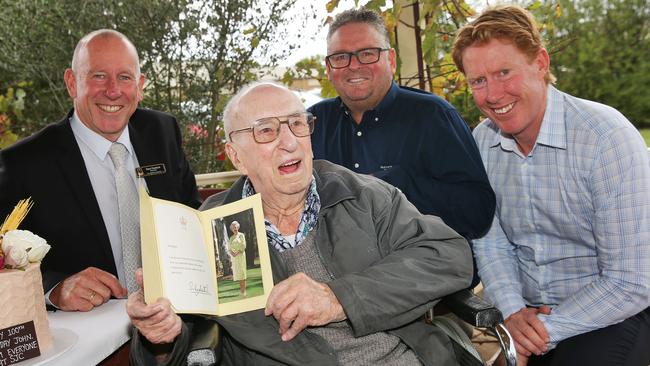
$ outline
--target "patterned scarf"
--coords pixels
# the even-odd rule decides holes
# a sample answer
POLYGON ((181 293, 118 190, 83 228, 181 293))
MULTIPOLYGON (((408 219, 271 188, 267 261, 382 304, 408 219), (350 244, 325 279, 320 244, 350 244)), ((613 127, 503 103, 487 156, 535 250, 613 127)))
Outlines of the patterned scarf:
MULTIPOLYGON (((268 241, 274 248, 280 252, 291 249, 295 246, 300 245, 309 232, 316 226, 321 205, 320 198, 317 191, 314 177, 312 176, 310 187, 305 201, 305 205, 296 234, 295 241, 293 244, 286 240, 272 223, 265 219, 265 227, 268 241)), ((244 184, 242 192, 242 198, 248 197, 256 193, 252 184, 248 178, 247 178, 244 184)))

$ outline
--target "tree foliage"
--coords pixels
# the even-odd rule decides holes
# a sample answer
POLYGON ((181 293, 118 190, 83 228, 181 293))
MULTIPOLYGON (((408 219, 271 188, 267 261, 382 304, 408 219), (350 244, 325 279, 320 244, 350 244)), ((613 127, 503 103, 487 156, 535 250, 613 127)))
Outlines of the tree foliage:
POLYGON ((299 61, 292 67, 287 69, 282 77, 281 81, 285 84, 290 86, 298 79, 309 79, 313 78, 317 80, 321 88, 321 96, 324 98, 329 98, 337 96, 336 91, 333 86, 329 81, 326 74, 324 57, 320 56, 312 56, 299 61))
POLYGON ((127 35, 138 49, 143 73, 147 78, 142 106, 169 112, 177 116, 185 132, 185 147, 195 172, 217 171, 224 169, 223 150, 224 137, 220 121, 221 112, 229 96, 243 85, 259 77, 265 67, 272 67, 295 47, 287 41, 288 27, 300 27, 305 20, 299 17, 287 18, 297 0, 146 0, 132 1, 64 0, 45 1, 41 0, 0 1, 0 18, 13 20, 0 23, 0 34, 4 35, 0 47, 0 87, 22 81, 29 81, 23 118, 13 131, 24 136, 62 117, 71 106, 62 78, 64 69, 69 67, 72 53, 77 41, 87 32, 101 28, 115 29, 127 35))
POLYGON ((555 12, 544 14, 550 27, 545 33, 549 42, 553 72, 558 78, 557 84, 560 89, 579 97, 600 102, 612 106, 620 111, 638 127, 650 126, 650 90, 647 86, 650 82, 650 3, 646 0, 584 0, 572 1, 562 0, 557 3, 547 1, 542 9, 556 8, 555 12))
POLYGON ((16 141, 18 137, 12 130, 12 125, 16 122, 13 122, 22 117, 22 113, 24 109, 24 102, 25 92, 23 89, 26 83, 18 83, 20 84, 8 88, 4 94, 0 92, 0 149, 10 145, 16 141))

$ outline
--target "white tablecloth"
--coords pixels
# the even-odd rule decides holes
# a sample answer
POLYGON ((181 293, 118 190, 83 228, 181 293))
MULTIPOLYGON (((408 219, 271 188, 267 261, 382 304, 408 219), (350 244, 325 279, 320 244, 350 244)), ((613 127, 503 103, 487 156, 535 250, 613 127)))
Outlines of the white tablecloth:
POLYGON ((48 318, 54 341, 54 347, 38 357, 19 363, 20 366, 44 365, 78 366, 95 365, 102 361, 130 339, 130 322, 126 310, 126 300, 110 300, 109 302, 88 312, 66 312, 60 311, 48 312, 48 318))

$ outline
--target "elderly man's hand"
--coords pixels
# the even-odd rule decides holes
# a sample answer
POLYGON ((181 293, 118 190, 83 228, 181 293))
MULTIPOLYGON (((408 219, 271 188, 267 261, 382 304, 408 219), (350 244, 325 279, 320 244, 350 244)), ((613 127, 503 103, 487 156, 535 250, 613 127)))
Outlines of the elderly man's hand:
POLYGON ((529 358, 518 353, 517 356, 517 366, 527 366, 528 360, 529 358))
POLYGON ((171 308, 171 304, 167 298, 159 298, 155 303, 148 305, 144 302, 144 295, 142 285, 142 269, 136 270, 136 280, 140 286, 140 289, 130 295, 127 304, 127 312, 133 324, 139 331, 144 336, 153 344, 166 344, 173 343, 175 339, 181 332, 182 326, 182 322, 179 316, 175 314, 171 308))
POLYGON ((119 298, 127 296, 127 290, 122 286, 114 275, 94 267, 90 267, 69 277, 62 281, 54 288, 50 294, 50 301, 61 310, 68 311, 90 311, 95 307, 101 305, 109 300, 111 296, 119 298))
POLYGON ((288 341, 292 339, 308 326, 319 326, 346 319, 346 316, 340 303, 330 288, 326 284, 315 281, 303 273, 298 273, 275 285, 268 298, 265 310, 265 316, 273 315, 279 323, 281 336, 283 341, 288 341))
POLYGON ((523 308, 509 316, 504 322, 506 327, 512 336, 515 342, 515 346, 518 354, 524 358, 529 358, 531 354, 540 355, 548 350, 547 344, 550 340, 547 330, 541 321, 536 315, 540 313, 548 315, 551 311, 550 307, 545 306, 538 308, 523 308))

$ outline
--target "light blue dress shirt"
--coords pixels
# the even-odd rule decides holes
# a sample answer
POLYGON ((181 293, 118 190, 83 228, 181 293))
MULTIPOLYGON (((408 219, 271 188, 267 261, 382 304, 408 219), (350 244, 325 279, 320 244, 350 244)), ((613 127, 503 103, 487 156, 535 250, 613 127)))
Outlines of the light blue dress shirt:
POLYGON ((623 115, 611 107, 573 97, 549 86, 545 113, 536 144, 528 155, 524 157, 511 136, 502 135, 494 122, 486 120, 475 129, 474 134, 491 183, 497 198, 497 208, 491 229, 485 237, 474 241, 474 252, 487 297, 496 304, 506 317, 528 305, 549 305, 553 308, 550 315, 539 315, 550 336, 550 350, 564 339, 620 322, 650 306, 650 166, 647 149, 641 135, 623 115))
MULTIPOLYGON (((73 133, 81 152, 101 213, 108 235, 120 283, 126 287, 122 254, 122 245, 119 212, 115 179, 115 168, 108 153, 112 142, 91 130, 81 122, 75 112, 70 120, 73 133)), ((116 142, 123 144, 128 150, 127 168, 137 188, 139 183, 135 173, 135 167, 139 166, 134 150, 129 137, 129 131, 126 127, 116 142)))

